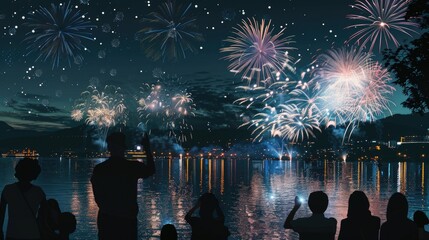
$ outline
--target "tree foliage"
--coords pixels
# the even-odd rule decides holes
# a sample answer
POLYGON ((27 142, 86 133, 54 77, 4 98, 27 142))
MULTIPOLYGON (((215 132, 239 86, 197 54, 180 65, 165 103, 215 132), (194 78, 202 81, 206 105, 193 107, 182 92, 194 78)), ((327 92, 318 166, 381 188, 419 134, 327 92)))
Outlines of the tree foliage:
POLYGON ((426 0, 413 0, 410 4, 406 16, 406 18, 411 21, 415 21, 419 23, 422 29, 422 33, 419 38, 412 40, 410 43, 399 46, 395 51, 389 49, 384 51, 384 59, 386 67, 397 77, 394 83, 402 87, 403 92, 408 98, 401 104, 405 107, 410 109, 414 112, 423 113, 429 111, 429 25, 429 2, 426 0))

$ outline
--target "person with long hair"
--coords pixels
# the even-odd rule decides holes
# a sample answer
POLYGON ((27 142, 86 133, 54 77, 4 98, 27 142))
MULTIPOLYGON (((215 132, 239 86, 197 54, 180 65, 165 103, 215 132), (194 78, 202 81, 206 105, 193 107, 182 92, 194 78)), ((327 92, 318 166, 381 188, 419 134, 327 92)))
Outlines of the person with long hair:
POLYGON ((367 197, 363 191, 354 191, 349 197, 347 218, 346 218, 341 221, 341 225, 338 240, 379 240, 380 218, 372 215, 369 209, 370 205, 369 201, 367 197))
POLYGON ((380 231, 380 240, 418 240, 418 228, 416 224, 411 220, 407 218, 408 210, 408 202, 406 198, 402 193, 396 192, 390 198, 387 206, 386 217, 387 221, 382 224, 380 231))

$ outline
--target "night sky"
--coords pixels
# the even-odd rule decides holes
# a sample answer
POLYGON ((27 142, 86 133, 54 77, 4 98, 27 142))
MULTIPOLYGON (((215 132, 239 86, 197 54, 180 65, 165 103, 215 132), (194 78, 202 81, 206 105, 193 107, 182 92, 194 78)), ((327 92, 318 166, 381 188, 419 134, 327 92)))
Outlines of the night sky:
MULTIPOLYGON (((271 20, 275 34, 285 27, 284 36, 293 36, 295 50, 290 51, 295 59, 302 59, 297 65, 297 69, 306 69, 316 55, 334 47, 342 47, 354 30, 345 28, 354 22, 345 17, 352 12, 352 0, 320 0, 316 1, 294 0, 267 0, 255 1, 241 0, 215 1, 209 0, 193 1, 190 12, 197 20, 198 29, 205 41, 193 43, 198 52, 192 53, 188 52, 185 59, 153 61, 145 56, 143 47, 136 34, 143 26, 142 19, 151 12, 157 11, 161 0, 116 0, 112 1, 78 0, 71 0, 73 8, 80 11, 95 26, 91 31, 94 41, 82 41, 87 50, 82 53, 83 60, 73 62, 61 61, 59 65, 53 68, 51 60, 37 61, 37 51, 29 54, 29 43, 24 40, 31 28, 25 25, 31 11, 37 10, 41 6, 49 8, 51 3, 59 5, 60 1, 38 0, 2 0, 0 4, 0 75, 2 103, 0 107, 0 121, 4 121, 15 128, 44 131, 65 128, 84 123, 72 121, 70 114, 75 101, 90 83, 102 86, 111 84, 121 87, 125 95, 125 102, 135 96, 142 83, 154 80, 153 73, 154 69, 160 69, 170 75, 178 76, 192 95, 196 108, 196 115, 193 121, 197 128, 213 128, 237 127, 241 122, 240 115, 242 107, 232 103, 237 98, 236 87, 243 84, 239 74, 235 75, 228 70, 229 61, 220 59, 225 56, 218 50, 226 45, 224 41, 231 34, 232 28, 241 23, 242 19, 250 18, 271 20)), ((401 89, 397 90, 391 100, 397 105, 390 107, 393 113, 409 113, 409 110, 403 108, 399 105, 404 98, 401 94, 401 89)), ((137 125, 138 120, 130 118, 129 125, 137 125)), ((375 50, 375 59, 381 60, 381 54, 375 50)), ((137 107, 129 103, 128 107, 131 111, 137 107)), ((404 40, 404 35, 396 35, 400 41, 404 40)), ((190 3, 179 0, 178 3, 190 3)))

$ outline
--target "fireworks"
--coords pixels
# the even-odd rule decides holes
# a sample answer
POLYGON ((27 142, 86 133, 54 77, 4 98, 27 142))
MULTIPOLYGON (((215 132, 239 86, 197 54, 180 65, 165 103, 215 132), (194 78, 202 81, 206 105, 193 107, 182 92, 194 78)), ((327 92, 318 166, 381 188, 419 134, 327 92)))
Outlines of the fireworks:
POLYGON ((309 77, 308 81, 304 81, 300 80, 296 83, 295 89, 291 90, 289 94, 291 99, 285 102, 289 104, 292 103, 296 105, 299 109, 307 109, 308 113, 313 116, 320 116, 319 122, 324 117, 323 113, 320 108, 323 102, 321 95, 321 86, 318 81, 319 79, 314 77, 312 71, 311 73, 303 72, 301 75, 301 79, 305 79, 308 75, 309 77))
POLYGON ((103 90, 98 90, 96 86, 90 85, 87 91, 81 92, 81 97, 77 100, 73 110, 72 109, 71 116, 74 121, 79 121, 86 117, 85 121, 87 125, 94 126, 98 130, 98 134, 101 139, 105 140, 109 128, 119 124, 126 124, 127 114, 123 96, 121 92, 121 88, 110 85, 106 85, 103 90))
POLYGON ((323 115, 319 109, 319 106, 322 101, 320 94, 320 86, 313 74, 314 67, 299 75, 292 75, 289 77, 277 76, 282 81, 277 81, 266 87, 257 87, 256 83, 253 87, 245 86, 239 87, 239 89, 243 89, 245 96, 238 99, 235 102, 242 105, 246 105, 246 109, 250 112, 251 118, 240 126, 246 126, 253 129, 252 133, 255 141, 261 141, 266 137, 278 137, 291 142, 297 142, 306 140, 315 136, 314 131, 320 131, 320 125, 323 115), (255 110, 258 113, 254 114, 255 110))
POLYGON ((169 131, 170 135, 176 138, 179 142, 183 142, 187 141, 188 137, 192 137, 193 126, 188 123, 188 119, 195 116, 195 105, 193 102, 192 95, 186 92, 186 89, 182 89, 180 83, 180 79, 168 77, 162 74, 160 80, 153 84, 143 84, 138 101, 139 108, 137 108, 140 118, 144 120, 146 125, 151 129, 160 128, 169 131))
POLYGON ((326 112, 326 124, 331 123, 335 126, 342 125, 346 125, 346 131, 344 135, 343 142, 347 134, 350 139, 350 137, 354 129, 359 122, 374 121, 376 117, 390 111, 389 106, 391 102, 387 97, 393 93, 394 88, 388 85, 391 79, 386 69, 383 69, 380 64, 372 60, 371 55, 355 49, 348 50, 344 49, 338 50, 331 50, 319 57, 322 62, 322 67, 319 71, 322 86, 321 95, 324 103, 319 107, 326 112))
POLYGON ((378 41, 378 46, 380 52, 383 45, 389 49, 389 42, 393 42, 396 47, 400 45, 393 32, 400 32, 411 37, 411 33, 415 33, 418 27, 418 23, 410 22, 405 20, 405 15, 408 7, 409 1, 403 0, 359 0, 354 4, 350 6, 360 12, 359 14, 351 14, 347 16, 350 19, 359 21, 359 23, 352 25, 346 28, 355 28, 357 31, 350 37, 349 41, 355 40, 358 45, 365 46, 370 43, 369 51, 371 52, 378 41))
POLYGON ((246 97, 241 98, 236 101, 240 104, 247 104, 246 109, 250 109, 250 113, 255 110, 258 112, 252 116, 250 121, 245 122, 242 126, 246 126, 253 129, 252 133, 255 141, 261 141, 265 137, 278 137, 291 142, 297 142, 314 137, 314 130, 320 131, 320 115, 317 104, 319 103, 318 96, 318 90, 312 88, 314 84, 301 81, 307 76, 303 73, 298 80, 293 81, 287 78, 283 81, 279 81, 272 84, 266 88, 261 87, 257 88, 239 87, 246 90, 246 97))
POLYGON ((44 61, 51 59, 53 68, 58 67, 63 59, 67 59, 69 66, 73 62, 79 63, 82 59, 81 52, 87 50, 83 44, 83 40, 93 40, 91 30, 95 26, 85 19, 83 14, 78 11, 74 10, 69 2, 68 4, 62 4, 56 5, 52 4, 50 9, 42 7, 32 12, 28 18, 28 21, 25 25, 31 28, 31 31, 27 33, 24 41, 29 44, 27 48, 29 54, 36 52, 38 55, 36 61, 44 61))
POLYGON ((292 77, 295 81, 288 80, 276 82, 267 87, 248 86, 240 87, 245 90, 245 96, 235 101, 240 104, 246 105, 246 109, 251 112, 257 111, 249 120, 242 125, 253 129, 254 139, 260 141, 265 137, 279 137, 295 143, 315 136, 315 131, 321 131, 321 126, 345 127, 343 139, 350 138, 355 128, 362 122, 372 122, 380 116, 390 112, 389 107, 392 103, 388 98, 395 89, 389 85, 391 79, 387 71, 377 62, 373 60, 371 55, 360 50, 343 48, 335 50, 330 50, 318 57, 317 61, 321 63, 320 67, 308 69, 299 76, 292 77))
POLYGON ((256 85, 256 84, 251 87, 247 86, 240 86, 236 88, 245 91, 246 96, 240 98, 233 102, 242 105, 246 105, 247 110, 253 105, 259 105, 266 106, 272 104, 272 102, 276 103, 279 98, 283 99, 287 98, 288 93, 291 88, 296 85, 296 82, 287 80, 285 81, 279 81, 274 83, 267 87, 261 87, 256 85))
POLYGON ((79 121, 83 119, 83 114, 82 110, 78 109, 73 109, 75 110, 72 110, 71 114, 71 118, 75 121, 79 121))
POLYGON ((233 35, 225 40, 230 46, 222 48, 219 51, 230 54, 223 58, 232 62, 229 66, 230 72, 238 73, 242 73, 242 79, 248 80, 249 86, 255 84, 258 86, 269 86, 272 82, 276 81, 278 76, 283 72, 285 68, 292 70, 291 61, 288 50, 294 49, 287 45, 292 44, 291 37, 282 38, 284 29, 275 35, 270 26, 271 22, 266 23, 263 19, 260 25, 255 19, 249 20, 243 20, 241 25, 234 29, 233 35))
POLYGON ((319 125, 320 125, 317 114, 313 114, 311 108, 300 108, 293 104, 289 105, 280 105, 279 107, 284 110, 278 115, 279 123, 278 121, 279 130, 282 136, 286 136, 289 140, 293 142, 302 141, 311 137, 315 137, 314 130, 321 131, 319 125))
POLYGON ((368 121, 371 122, 377 119, 375 117, 382 115, 386 111, 390 111, 389 106, 393 103, 385 96, 391 95, 395 89, 392 86, 388 85, 391 79, 387 70, 383 68, 378 62, 371 62, 367 69, 367 78, 369 79, 366 85, 362 90, 361 94, 354 99, 355 103, 353 105, 355 106, 352 119, 356 121, 364 122, 368 121))
POLYGON ((178 6, 172 1, 168 1, 159 6, 159 12, 153 12, 143 19, 144 27, 137 33, 141 37, 141 41, 145 47, 145 52, 148 57, 156 61, 162 58, 162 59, 175 60, 179 58, 186 58, 187 52, 195 52, 196 49, 192 43, 202 41, 203 39, 201 34, 197 32, 198 28, 196 24, 196 19, 191 17, 190 14, 191 4, 184 6, 178 6))
POLYGON ((344 48, 340 48, 342 49, 330 50, 320 56, 318 60, 322 62, 322 66, 318 72, 320 75, 320 83, 322 86, 322 93, 321 97, 324 101, 323 108, 329 111, 335 122, 341 125, 353 120, 350 109, 354 107, 354 99, 360 95, 370 79, 366 75, 367 66, 371 61, 371 55, 355 49, 348 50, 344 48))
POLYGON ((314 136, 314 130, 322 131, 320 129, 319 116, 313 115, 311 109, 307 108, 300 108, 294 104, 280 104, 276 107, 265 107, 265 112, 256 114, 251 121, 242 125, 245 126, 254 127, 252 134, 255 134, 255 139, 261 141, 267 132, 272 137, 279 137, 294 142, 302 141, 314 136))

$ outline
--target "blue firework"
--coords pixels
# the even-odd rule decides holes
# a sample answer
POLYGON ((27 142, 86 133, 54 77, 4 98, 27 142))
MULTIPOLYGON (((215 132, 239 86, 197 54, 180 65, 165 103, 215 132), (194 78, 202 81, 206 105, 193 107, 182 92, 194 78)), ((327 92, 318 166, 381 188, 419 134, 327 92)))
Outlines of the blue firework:
POLYGON ((42 61, 44 62, 48 60, 52 61, 52 67, 58 67, 62 61, 67 61, 70 66, 72 62, 83 59, 81 53, 86 50, 83 41, 88 40, 93 41, 91 29, 95 27, 90 21, 86 20, 85 15, 78 10, 73 9, 70 3, 65 4, 61 3, 57 5, 51 4, 50 8, 40 6, 37 10, 31 12, 25 25, 32 29, 27 33, 24 41, 28 44, 27 48, 28 52, 27 55, 34 53, 38 54, 36 61, 42 61))
POLYGON ((151 12, 142 20, 143 24, 143 28, 137 33, 143 45, 146 56, 156 61, 162 58, 164 60, 176 60, 179 58, 186 58, 187 52, 196 52, 197 49, 194 45, 195 42, 203 41, 202 34, 198 32, 198 27, 196 23, 196 19, 190 15, 191 4, 185 5, 186 6, 176 5, 173 1, 168 1, 161 4, 158 12, 151 12))

